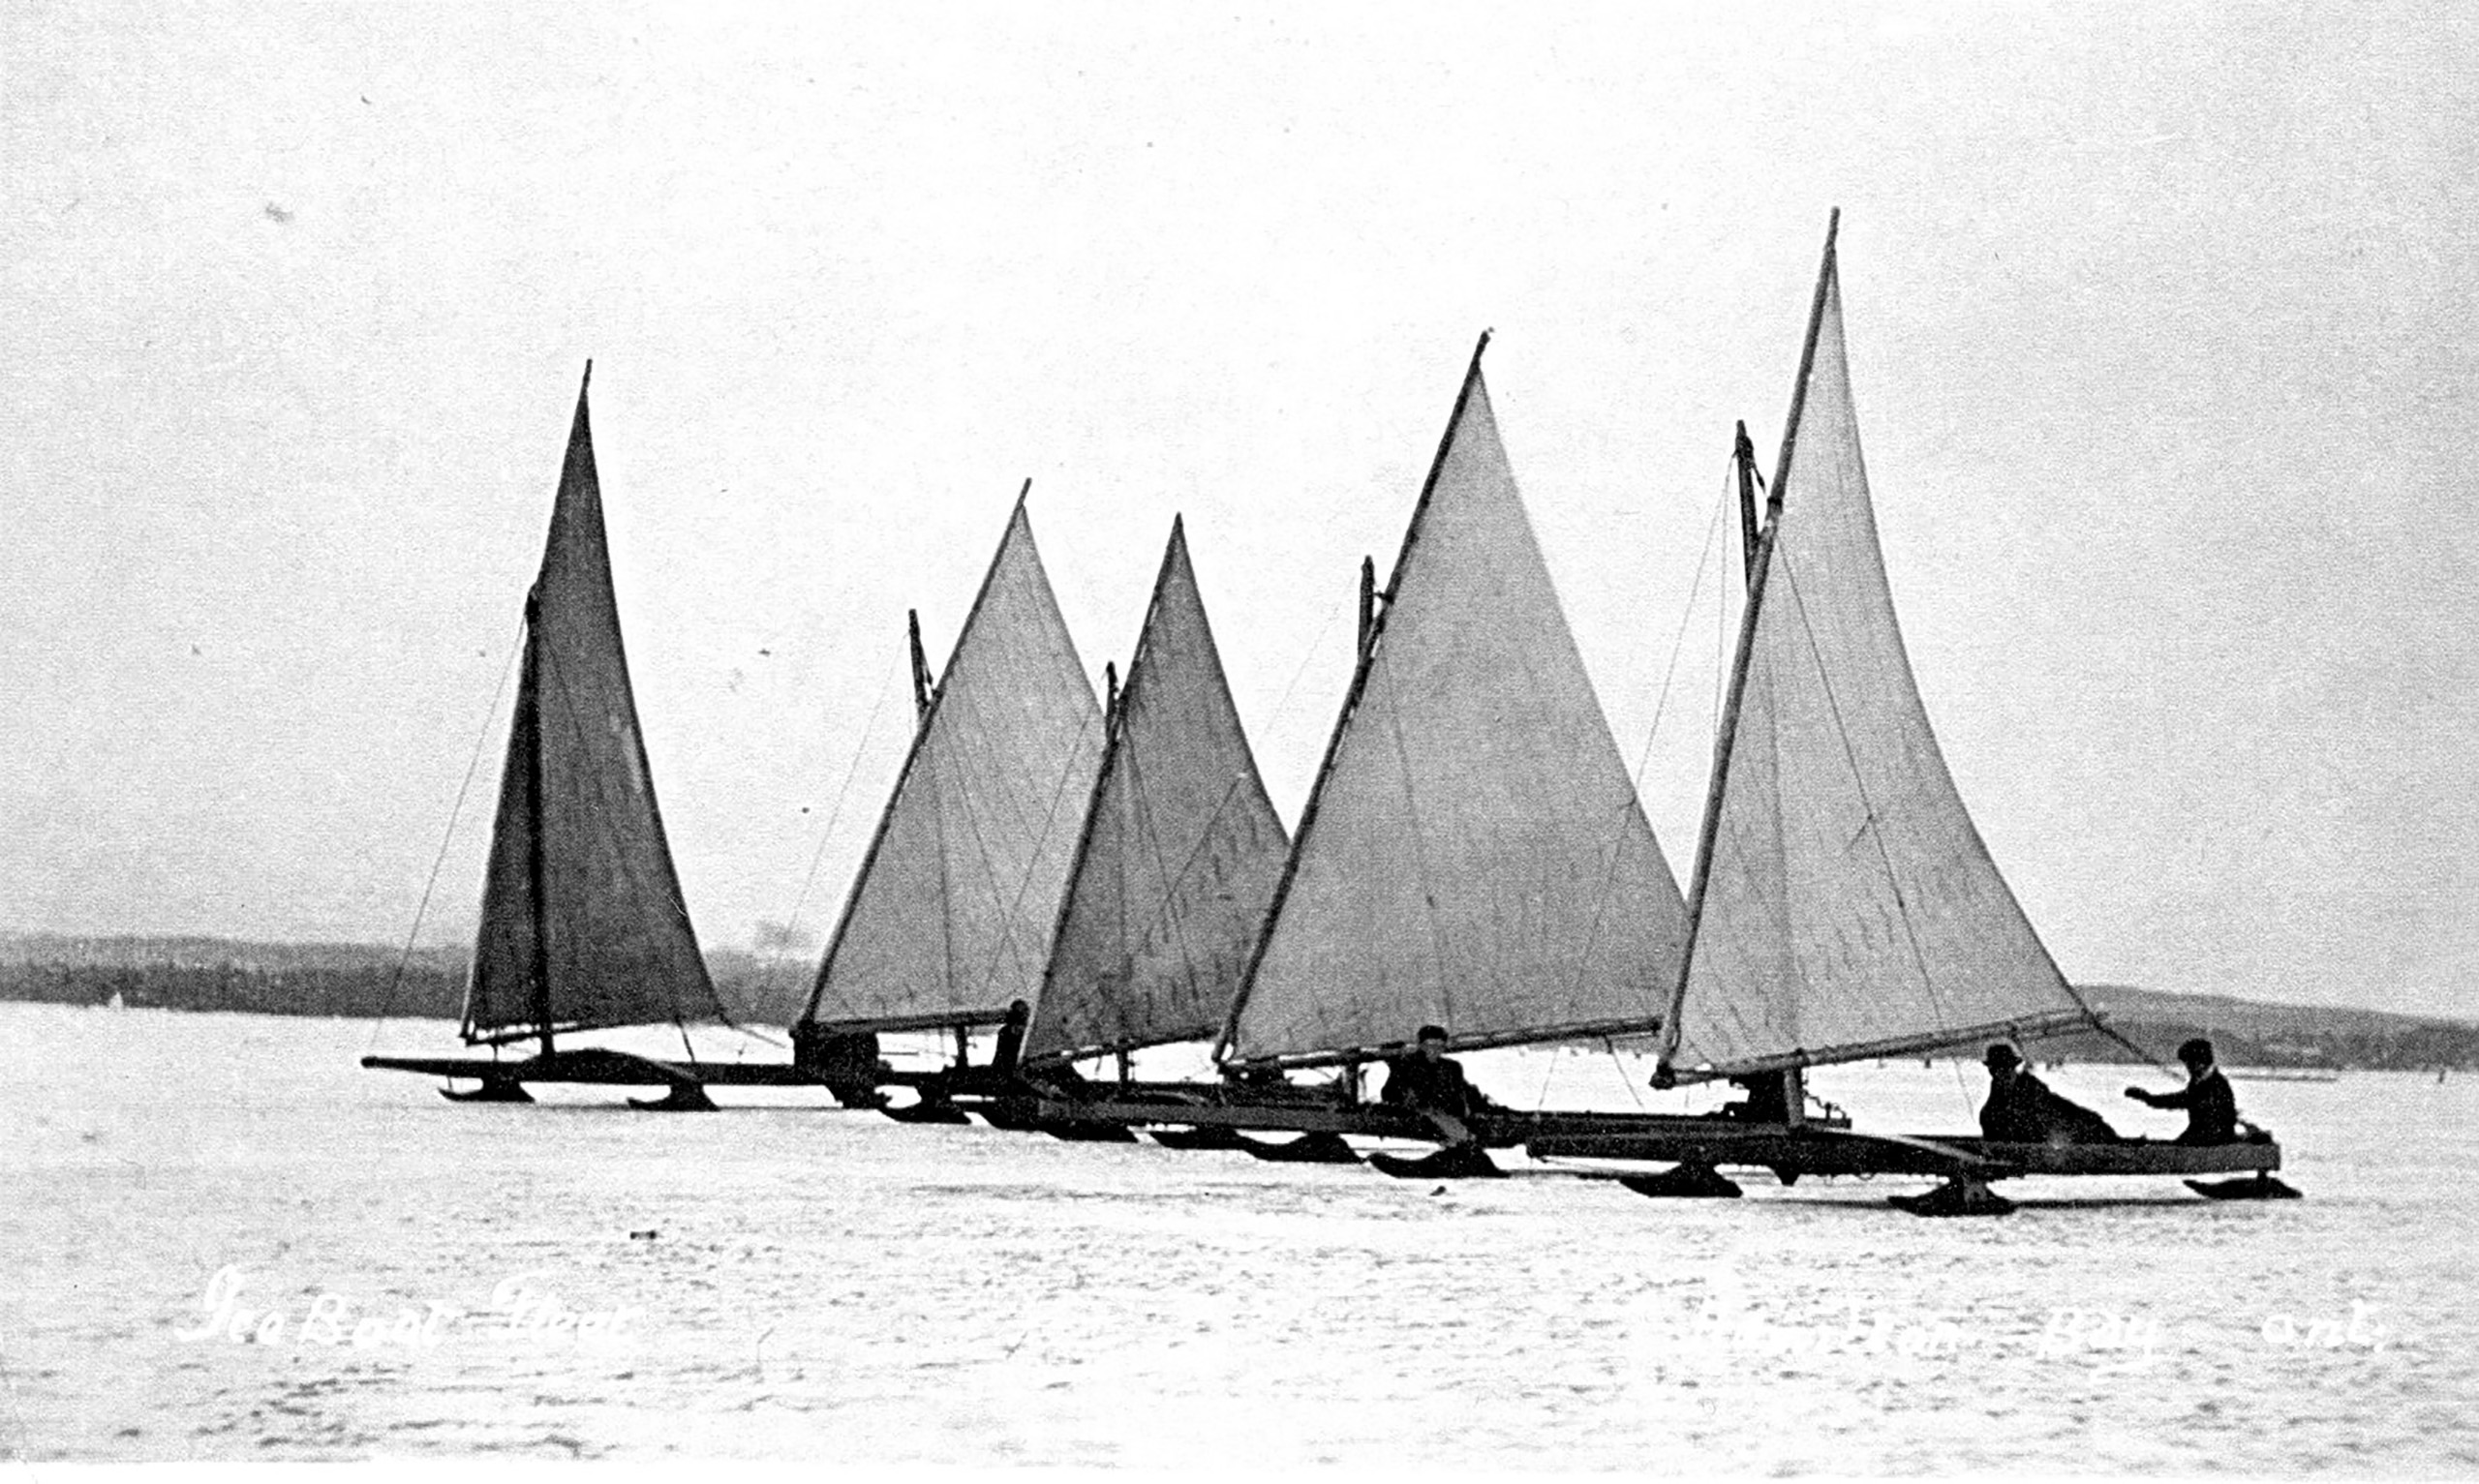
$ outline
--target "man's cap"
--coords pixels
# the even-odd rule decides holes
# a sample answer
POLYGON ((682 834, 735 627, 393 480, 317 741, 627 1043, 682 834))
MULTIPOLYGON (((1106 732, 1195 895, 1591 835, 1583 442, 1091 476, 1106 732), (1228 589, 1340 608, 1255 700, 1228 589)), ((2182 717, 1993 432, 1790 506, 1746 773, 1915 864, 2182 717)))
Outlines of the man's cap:
POLYGON ((1449 1039, 1447 1031, 1441 1026, 1434 1024, 1424 1024, 1418 1030, 1416 1037, 1417 1041, 1438 1040, 1443 1041, 1449 1039))
POLYGON ((2009 1068, 2020 1065, 2021 1058, 2011 1045, 2005 1043, 1989 1045, 1984 1055, 1984 1065, 1992 1069, 2004 1067, 2009 1068))
POLYGON ((2177 1056, 2182 1063, 2192 1065, 2208 1064, 2215 1059, 2212 1044, 2207 1039, 2195 1038, 2184 1042, 2178 1049, 2177 1056))

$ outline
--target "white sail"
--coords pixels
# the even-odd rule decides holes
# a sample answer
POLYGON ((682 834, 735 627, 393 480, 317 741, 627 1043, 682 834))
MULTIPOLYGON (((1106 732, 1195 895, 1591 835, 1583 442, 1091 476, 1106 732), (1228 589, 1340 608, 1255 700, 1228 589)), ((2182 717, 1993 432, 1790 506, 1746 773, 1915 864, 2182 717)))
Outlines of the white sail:
POLYGON ((1042 567, 1021 499, 931 703, 820 968, 804 1020, 887 1028, 997 1020, 1012 1001, 1037 996, 1049 939, 1100 749, 1100 712, 1042 567))
POLYGON ((1289 848, 1241 728, 1196 584, 1181 525, 1177 521, 1111 728, 1081 851, 1065 896, 1044 985, 1024 1045, 1026 1056, 1071 1055, 1209 1038, 1220 1027, 1263 922, 1289 848))
POLYGON ((1654 1026, 1677 976, 1686 924, 1682 898, 1643 813, 1567 625, 1499 438, 1476 356, 1389 585, 1387 599, 1306 811, 1271 922, 1224 1038, 1226 1058, 1303 1063, 1362 1058, 1438 1022, 1457 1045, 1506 1045, 1654 1026))
POLYGON ((2053 962, 1994 864, 1949 776, 1909 666, 1879 545, 1848 376, 1837 274, 1828 246, 1807 360, 1772 497, 1774 512, 1760 556, 1734 730, 1723 740, 1692 945, 1663 1059, 1680 1075, 1714 1075, 1886 1054, 2093 1018, 2053 962))

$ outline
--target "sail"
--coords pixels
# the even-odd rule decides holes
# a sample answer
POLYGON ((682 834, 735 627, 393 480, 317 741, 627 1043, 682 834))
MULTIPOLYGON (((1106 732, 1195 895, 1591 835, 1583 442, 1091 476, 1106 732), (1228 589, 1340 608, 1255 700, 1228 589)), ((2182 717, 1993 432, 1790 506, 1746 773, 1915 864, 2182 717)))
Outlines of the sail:
POLYGON ((478 1043, 516 1039, 538 1032, 724 1017, 687 914, 659 815, 627 675, 598 493, 585 392, 581 387, 539 574, 529 599, 519 687, 486 871, 480 927, 464 1016, 466 1039, 478 1043))
POLYGON ((1715 1075, 1901 1052, 2092 1018, 2052 960, 1995 866, 1948 773, 1906 657, 1876 530, 1848 375, 1837 273, 1827 247, 1809 352, 1772 495, 1775 510, 1759 559, 1735 727, 1723 741, 1693 941, 1663 1059, 1683 1075, 1715 1075))
POLYGON ((1075 1055, 1210 1037, 1219 1029, 1265 918, 1289 846, 1240 725, 1197 587, 1181 525, 1176 520, 1126 683, 1114 714, 1083 839, 1025 1046, 1026 1056, 1075 1055))
POLYGON ((1462 1047, 1653 1028, 1667 1004, 1686 935, 1683 901, 1643 813, 1565 621, 1501 443, 1476 352, 1311 799, 1257 959, 1224 1036, 1227 1058, 1305 1063, 1363 1058, 1435 1021, 1462 1047))
POLYGON ((1021 498, 934 694, 825 955, 803 1019, 808 1021, 886 1029, 996 1021, 1013 1000, 1037 997, 1048 945, 1100 751, 1100 711, 1049 586, 1021 498))

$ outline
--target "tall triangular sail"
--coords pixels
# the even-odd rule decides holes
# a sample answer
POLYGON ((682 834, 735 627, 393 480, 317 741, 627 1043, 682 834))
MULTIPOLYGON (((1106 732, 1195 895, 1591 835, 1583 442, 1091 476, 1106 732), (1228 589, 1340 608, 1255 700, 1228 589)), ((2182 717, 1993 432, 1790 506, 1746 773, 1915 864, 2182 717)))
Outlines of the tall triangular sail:
POLYGON ((1849 381, 1838 280, 1829 237, 1810 334, 1752 583, 1737 695, 1717 752, 1715 788, 1696 889, 1695 930, 1662 1060, 1680 1075, 1715 1075, 1886 1054, 2094 1021, 2091 1010, 2066 982, 1998 872, 1946 771, 1908 662, 1879 545, 1849 381))
POLYGON ((559 1031, 723 1016, 686 909, 657 804, 626 664, 601 511, 585 392, 581 387, 539 575, 529 598, 518 694, 487 864, 480 926, 463 1021, 468 1042, 498 1042, 559 1031))
POLYGON ((1653 1029, 1669 998, 1685 935, 1684 903, 1644 815, 1563 616, 1495 426, 1476 351, 1306 810, 1270 922, 1223 1040, 1226 1058, 1304 1064, 1365 1059, 1436 1021, 1463 1047, 1653 1029))
POLYGON ((1114 714, 1077 861, 1025 1048, 1026 1056, 1078 1055, 1209 1038, 1220 1028, 1266 914, 1289 847, 1247 743, 1196 584, 1181 525, 1176 520, 1126 683, 1114 714))
POLYGON ((819 970, 804 1021, 884 1030, 995 1022, 1013 1000, 1036 998, 1060 896, 1100 752, 1100 712, 1048 582, 1021 499, 937 686, 819 970))

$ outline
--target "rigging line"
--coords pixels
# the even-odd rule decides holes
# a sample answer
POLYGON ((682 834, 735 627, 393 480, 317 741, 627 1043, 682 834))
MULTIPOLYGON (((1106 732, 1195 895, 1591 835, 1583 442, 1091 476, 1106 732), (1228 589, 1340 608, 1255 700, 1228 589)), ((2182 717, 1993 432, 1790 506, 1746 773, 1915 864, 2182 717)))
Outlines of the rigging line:
POLYGON ((1667 701, 1694 615, 1695 603, 1707 571, 1729 500, 1729 473, 1727 469, 1722 494, 1715 501, 1705 539, 1699 553, 1699 563, 1692 583, 1665 672, 1655 710, 1638 761, 1637 775, 1638 789, 1666 707, 1667 701))
POLYGON ((1535 1112, 1543 1110, 1546 1105, 1547 1090, 1554 1077, 1557 1065, 1555 1046, 1545 1048, 1544 1060, 1546 1065, 1544 1075, 1532 1105, 1535 1112))
MULTIPOLYGON (((955 893, 949 858, 946 796, 942 772, 947 763, 944 748, 929 756, 924 771, 937 863, 938 907, 941 936, 940 985, 951 999, 956 993, 955 952, 955 893)), ((939 682, 941 700, 948 676, 942 672, 939 682)), ((930 739, 925 735, 922 749, 927 750, 930 739)), ((988 865, 986 850, 983 863, 988 865)), ((879 1003, 884 1003, 882 989, 879 1003)))
MULTIPOLYGON (((1139 829, 1167 883, 1163 898, 1154 910, 1155 923, 1168 922, 1192 995, 1200 978, 1188 942, 1183 920, 1175 909, 1176 897, 1167 861, 1163 856, 1158 832, 1152 827, 1153 812, 1149 805, 1144 771, 1136 753, 1123 747, 1124 758, 1133 777, 1135 812, 1142 822, 1139 829)), ((1119 864, 1122 875, 1121 903, 1125 907, 1124 855, 1119 864)))
POLYGON ((1885 846, 1878 812, 1869 794, 1818 642, 1801 592, 1790 550, 1776 546, 1780 569, 1789 586, 1828 707, 1841 744, 1865 814, 1862 827, 1875 846, 1920 979, 1941 1024, 1949 1024, 1944 1005, 1927 964, 1907 901, 1885 846))
POLYGON ((454 834, 455 828, 485 751, 499 705, 522 650, 525 621, 521 616, 517 625, 519 642, 511 647, 486 712, 467 772, 456 796, 445 832, 417 904, 413 924, 386 991, 366 1050, 376 1046, 380 1035, 389 1017, 418 938, 418 934, 454 834))
MULTIPOLYGON (((1641 814, 1641 788, 1667 698, 1701 586, 1731 493, 1729 484, 1730 465, 1726 464, 1722 493, 1715 502, 1705 540, 1699 551, 1699 562, 1688 595, 1657 701, 1654 714, 1631 779, 1630 809, 1622 812, 1622 821, 1627 813, 1641 814)), ((1570 985, 1570 998, 1580 987, 1584 969, 1609 903, 1612 886, 1629 836, 1622 824, 1617 830, 1616 848, 1610 851, 1608 866, 1570 985)))
MULTIPOLYGON (((882 674, 882 681, 863 734, 855 748, 806 873, 785 922, 787 938, 798 927, 799 916, 804 907, 849 794, 850 787, 882 713, 898 667, 903 663, 903 655, 893 656, 882 674)), ((771 967, 760 985, 761 994, 770 1002, 777 989, 777 970, 771 967)))
POLYGON ((1968 1114, 1975 1114, 1976 1110, 1965 1072, 1963 1059, 1959 1057, 1947 1057, 1947 1062, 1956 1089, 1958 1098, 1968 1114))
MULTIPOLYGON (((1722 730, 1723 716, 1726 708, 1731 660, 1727 586, 1726 582, 1717 596, 1716 613, 1716 675, 1725 678, 1714 688, 1710 735, 1718 739, 1722 730)), ((1720 509, 1716 511, 1715 526, 1718 530, 1727 530, 1727 518, 1723 513, 1730 503, 1729 475, 1726 472, 1720 509)), ((1682 623, 1682 639, 1684 634, 1684 618, 1682 623)))
POLYGON ((1298 685, 1317 654, 1318 649, 1347 607, 1352 605, 1344 604, 1330 608, 1325 621, 1304 652, 1303 657, 1271 712, 1265 718, 1265 726, 1270 729, 1285 712, 1298 685))
MULTIPOLYGON (((989 984, 996 973, 1000 955, 1012 947, 1012 915, 1015 908, 1004 900, 999 867, 981 830, 979 816, 968 791, 958 789, 964 806, 965 822, 980 862, 993 907, 1000 910, 999 932, 973 985, 976 991, 989 984)), ((1042 834, 1036 836, 1018 882, 1018 906, 1039 859, 1041 843, 1047 835, 1047 821, 1042 834)), ((954 973, 952 918, 953 885, 948 881, 946 891, 949 913, 949 955, 948 985, 951 995, 961 994, 954 973)), ((944 792, 940 794, 942 881, 945 869, 945 854, 943 846, 944 792)), ((1061 788, 1067 773, 1062 772, 1061 788)))
MULTIPOLYGON (((1019 883, 1015 900, 1011 903, 997 943, 994 945, 982 982, 986 984, 995 971, 999 953, 1012 946, 1017 924, 1021 919, 1024 897, 1030 888, 1035 871, 1028 866, 1019 883)), ((1041 852, 1057 821, 1060 807, 1068 791, 1067 784, 1076 770, 1071 766, 1061 770, 1041 830, 1033 841, 1033 859, 1038 862, 1041 852)), ((1099 707, 1088 707, 1070 750, 1071 759, 1083 756, 1087 736, 1100 718, 1099 707)), ((1035 951, 1046 955, 1048 944, 1035 945, 1035 951)))
POLYGON ((1222 798, 1209 815, 1201 830, 1198 842, 1183 860, 1177 875, 1166 878, 1166 902, 1170 891, 1189 879, 1200 859, 1213 842, 1215 831, 1247 777, 1245 770, 1236 772, 1222 798))
POLYGON ((2134 1043, 2103 1019, 2095 1026, 2102 1034, 2137 1055, 2144 1063, 2166 1075, 2177 1075, 2168 1062, 2134 1043))
MULTIPOLYGON (((1240 788, 1249 780, 1249 770, 1242 769, 1236 771, 1221 799, 1208 817, 1200 832, 1197 842, 1183 860, 1177 875, 1166 875, 1163 900, 1155 905, 1157 917, 1166 912, 1178 888, 1188 880, 1215 841, 1215 833, 1240 788)), ((1154 841, 1158 858, 1159 839, 1155 834, 1154 841)))
POLYGON ((1628 1091, 1638 1111, 1645 1111, 1645 1105, 1637 1089, 1638 1083, 1645 1080, 1628 1069, 1615 1045, 1614 1038, 1604 1037, 1604 1045, 1612 1067, 1617 1072, 1619 1080, 1628 1091))
MULTIPOLYGON (((1427 855, 1421 826, 1419 805, 1413 792, 1413 773, 1401 729, 1402 692, 1393 684, 1390 666, 1386 676, 1393 703, 1388 710, 1388 731, 1399 759, 1406 807, 1404 819, 1411 834, 1414 876, 1421 890, 1437 966, 1439 1005, 1447 1025, 1452 1026, 1454 1020, 1454 999, 1449 984, 1451 974, 1449 957, 1426 865, 1427 855)), ((1371 671, 1375 670, 1385 654, 1382 647, 1371 658, 1371 671)))

